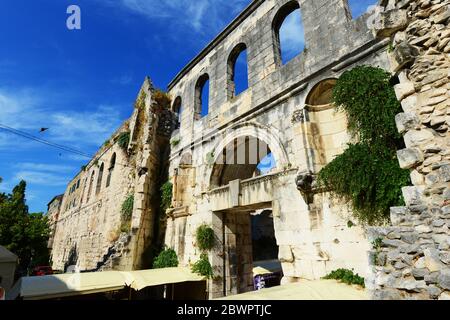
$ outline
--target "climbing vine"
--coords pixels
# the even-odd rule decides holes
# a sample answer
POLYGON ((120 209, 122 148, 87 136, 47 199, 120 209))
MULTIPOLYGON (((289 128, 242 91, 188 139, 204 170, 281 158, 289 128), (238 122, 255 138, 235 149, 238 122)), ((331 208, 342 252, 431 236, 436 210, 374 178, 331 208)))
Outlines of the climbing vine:
POLYGON ((200 261, 199 259, 192 267, 192 272, 199 274, 208 278, 212 278, 213 276, 213 270, 211 265, 208 259, 208 254, 205 252, 203 252, 200 257, 200 261))
POLYGON ((122 216, 125 219, 131 219, 134 205, 134 195, 129 195, 123 203, 122 206, 121 210, 122 216))
POLYGON ((212 249, 214 246, 215 237, 214 230, 209 226, 204 224, 197 228, 196 235, 197 245, 202 252, 200 256, 200 260, 197 261, 192 267, 192 272, 199 274, 208 278, 213 278, 214 275, 212 267, 209 261, 207 251, 212 249))
POLYGON ((349 285, 358 285, 364 288, 365 286, 365 279, 360 276, 356 274, 351 270, 345 269, 338 269, 334 271, 333 271, 322 279, 329 279, 336 280, 340 281, 349 285))
POLYGON ((333 92, 333 100, 337 110, 341 110, 347 115, 349 132, 360 142, 353 144, 349 144, 348 149, 321 170, 318 176, 319 185, 332 191, 339 198, 351 203, 354 215, 361 223, 372 225, 381 224, 388 220, 391 207, 404 205, 401 188, 410 183, 409 171, 400 169, 398 162, 396 152, 402 145, 402 139, 396 128, 395 121, 395 115, 401 112, 401 106, 396 97, 395 92, 390 82, 390 74, 381 69, 368 66, 359 66, 343 74, 337 82, 333 92))
POLYGON ((130 231, 131 227, 131 222, 132 214, 134 206, 134 195, 129 195, 125 200, 122 205, 121 210, 121 232, 125 232, 126 233, 130 231))
POLYGON ((145 101, 147 97, 147 95, 145 91, 141 91, 141 92, 138 98, 135 103, 135 108, 142 110, 146 109, 145 108, 145 101))
POLYGON ((197 230, 196 234, 197 246, 198 246, 200 250, 210 250, 213 248, 214 244, 215 235, 214 234, 214 230, 210 227, 206 225, 201 225, 197 230))
POLYGON ((165 109, 166 110, 170 109, 171 105, 171 98, 169 94, 159 89, 158 89, 154 91, 153 96, 154 99, 159 109, 163 110, 165 109))
POLYGON ((126 150, 128 147, 130 140, 130 132, 123 132, 118 136, 117 141, 118 146, 124 150, 126 150))
POLYGON ((156 269, 167 268, 178 267, 179 261, 178 263, 178 258, 176 253, 173 249, 167 248, 166 248, 154 259, 153 264, 153 268, 156 269))
POLYGON ((172 183, 168 181, 161 186, 161 209, 164 211, 171 207, 172 203, 173 185, 172 183))

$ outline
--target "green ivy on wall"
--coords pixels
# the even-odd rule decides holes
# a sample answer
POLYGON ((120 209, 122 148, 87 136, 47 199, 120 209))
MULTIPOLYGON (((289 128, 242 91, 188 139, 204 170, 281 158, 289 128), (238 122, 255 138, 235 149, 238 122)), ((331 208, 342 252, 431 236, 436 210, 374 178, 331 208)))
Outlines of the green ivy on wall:
POLYGON ((173 188, 173 184, 169 181, 165 183, 161 186, 162 199, 161 197, 161 207, 163 211, 165 211, 171 207, 172 203, 173 188))
POLYGON ((201 225, 197 230, 196 234, 197 246, 198 246, 200 250, 204 251, 205 250, 210 250, 213 248, 215 239, 214 230, 210 227, 206 225, 201 225))
POLYGON ((178 263, 178 258, 176 253, 173 249, 167 248, 166 248, 154 259, 153 264, 153 268, 156 269, 167 268, 178 267, 179 261, 178 263))
POLYGON ((134 195, 129 195, 125 201, 124 202, 123 201, 121 213, 122 211, 122 217, 124 217, 126 219, 131 219, 134 205, 134 195))
POLYGON ((196 261, 192 267, 191 271, 198 274, 209 278, 213 278, 213 270, 211 265, 208 259, 208 254, 205 252, 201 254, 200 258, 197 262, 196 261))
POLYGON ((127 150, 130 140, 130 132, 122 132, 118 137, 117 142, 118 146, 124 150, 127 150))
POLYGON ((329 274, 327 276, 323 277, 323 279, 330 280, 336 280, 340 281, 349 285, 358 285, 364 288, 365 288, 365 279, 357 274, 354 273, 353 270, 343 269, 338 269, 334 271, 333 271, 329 274))
POLYGON ((319 185, 332 191, 339 198, 352 204, 354 217, 364 224, 374 225, 383 223, 388 220, 391 207, 404 205, 401 188, 410 183, 409 171, 399 167, 396 151, 403 147, 402 137, 396 129, 395 116, 401 112, 401 106, 396 97, 395 92, 390 82, 390 74, 379 68, 367 66, 359 66, 343 74, 338 81, 333 91, 333 100, 337 110, 342 111, 347 115, 349 132, 360 142, 354 144, 350 144, 345 152, 336 158, 320 171, 318 178, 319 185))

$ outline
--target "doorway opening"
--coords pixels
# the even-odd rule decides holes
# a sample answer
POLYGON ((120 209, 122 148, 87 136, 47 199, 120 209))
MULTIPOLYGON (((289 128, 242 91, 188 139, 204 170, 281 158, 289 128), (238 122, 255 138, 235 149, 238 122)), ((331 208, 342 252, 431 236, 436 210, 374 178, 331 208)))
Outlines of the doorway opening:
MULTIPOLYGON (((272 209, 263 209, 256 208, 243 210, 235 209, 232 211, 225 213, 226 233, 225 247, 228 257, 226 268, 226 272, 229 276, 226 277, 227 294, 238 294, 261 289, 280 285, 282 274, 281 262, 278 259, 278 246, 276 241, 272 209)), ((268 208, 267 204, 261 204, 261 207, 268 208)))

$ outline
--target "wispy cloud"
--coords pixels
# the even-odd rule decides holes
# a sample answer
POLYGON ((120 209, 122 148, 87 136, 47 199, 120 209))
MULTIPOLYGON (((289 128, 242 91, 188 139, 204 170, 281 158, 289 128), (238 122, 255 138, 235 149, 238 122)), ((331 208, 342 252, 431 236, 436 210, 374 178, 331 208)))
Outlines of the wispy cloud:
POLYGON ((66 165, 53 164, 39 163, 27 162, 23 162, 25 163, 18 163, 13 167, 17 168, 22 171, 26 170, 28 171, 32 170, 30 171, 54 172, 60 173, 61 172, 65 172, 69 171, 74 170, 74 167, 66 165))
POLYGON ((37 171, 33 171, 23 170, 25 171, 20 171, 15 174, 14 180, 20 181, 21 180, 25 180, 28 184, 32 184, 41 186, 52 187, 58 187, 67 185, 68 181, 69 181, 69 177, 57 173, 53 173, 37 171))
MULTIPOLYGON (((29 89, 15 90, 13 94, 11 90, 7 90, 0 88, 0 123, 17 129, 26 131, 31 134, 38 135, 39 129, 43 127, 50 129, 42 135, 42 138, 58 143, 67 145, 71 147, 91 149, 92 147, 101 145, 110 134, 119 126, 122 121, 120 114, 120 107, 111 105, 100 105, 90 110, 81 110, 79 111, 68 108, 64 111, 48 107, 49 103, 53 103, 40 96, 38 92, 29 89)), ((3 132, 0 132, 0 148, 11 147, 12 139, 3 132)), ((20 148, 27 148, 31 143, 24 141, 24 144, 20 144, 20 148)))
POLYGON ((290 14, 285 20, 280 30, 280 39, 284 55, 291 58, 299 53, 304 49, 305 45, 304 30, 301 15, 299 10, 297 10, 290 14))
MULTIPOLYGON (((71 175, 75 169, 73 166, 58 164, 31 162, 24 162, 12 165, 13 170, 15 173, 12 177, 11 181, 5 181, 5 184, 0 185, 0 190, 6 191, 10 192, 14 184, 21 180, 25 180, 30 185, 34 185, 52 187, 58 187, 65 186, 69 180, 71 175)), ((28 197, 30 201, 29 195, 28 197)))
POLYGON ((110 83, 122 85, 127 85, 131 83, 132 83, 133 79, 134 78, 130 75, 129 75, 126 74, 119 77, 113 78, 110 83))
POLYGON ((188 26, 193 28, 198 32, 202 32, 209 31, 209 28, 217 29, 224 25, 229 18, 229 13, 236 14, 246 5, 250 3, 250 0, 197 0, 195 1, 189 0, 104 0, 98 0, 116 7, 118 3, 123 7, 131 11, 145 16, 151 19, 162 19, 169 20, 171 25, 175 25, 188 26))
POLYGON ((374 6, 378 4, 378 0, 349 0, 349 5, 351 9, 353 18, 356 18, 362 15, 370 10, 374 6))

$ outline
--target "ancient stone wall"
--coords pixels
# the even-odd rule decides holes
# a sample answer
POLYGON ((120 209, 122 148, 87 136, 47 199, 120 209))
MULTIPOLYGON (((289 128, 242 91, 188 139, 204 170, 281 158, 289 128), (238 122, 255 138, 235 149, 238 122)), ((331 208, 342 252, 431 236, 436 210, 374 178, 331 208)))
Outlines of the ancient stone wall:
POLYGON ((379 37, 389 37, 392 42, 393 51, 391 53, 392 71, 398 75, 400 82, 395 89, 404 111, 396 117, 397 127, 404 136, 406 148, 398 152, 400 166, 411 170, 412 186, 408 186, 403 189, 406 206, 391 209, 392 226, 387 228, 375 228, 371 230, 371 238, 374 247, 371 253, 372 273, 367 282, 368 288, 372 291, 374 299, 450 299, 450 145, 449 127, 450 123, 450 0, 436 0, 396 1, 380 1, 384 8, 379 18, 375 31, 379 37))
POLYGON ((61 208, 63 197, 63 195, 59 195, 55 197, 48 203, 48 210, 46 215, 48 219, 49 227, 50 231, 48 243, 48 248, 51 250, 56 229, 56 225, 59 218, 59 215, 61 208))
POLYGON ((110 139, 106 142, 92 159, 69 184, 65 193, 57 225, 52 252, 53 269, 64 270, 70 265, 76 265, 81 271, 107 270, 111 269, 126 270, 148 268, 151 264, 149 251, 154 241, 154 223, 157 218, 158 202, 157 196, 162 168, 161 156, 168 143, 167 130, 173 130, 173 121, 171 112, 163 111, 154 98, 154 90, 149 79, 146 79, 138 95, 133 114, 110 139), (122 212, 123 202, 132 195, 134 202, 131 217, 124 219, 122 212), (119 143, 123 133, 129 133, 130 139, 125 145, 119 143))
POLYGON ((329 194, 320 193, 312 188, 301 189, 303 177, 311 178, 336 155, 343 152, 350 138, 347 132, 345 115, 335 113, 330 102, 330 91, 335 80, 345 71, 363 63, 388 69, 389 61, 386 54, 388 42, 375 39, 368 25, 369 14, 352 20, 346 0, 256 0, 245 10, 189 64, 185 67, 169 86, 171 96, 182 104, 181 128, 172 135, 172 150, 170 158, 170 174, 174 187, 174 199, 166 229, 166 244, 176 250, 182 265, 193 264, 201 253, 195 242, 195 233, 198 226, 205 223, 213 226, 217 239, 216 246, 209 256, 216 276, 209 286, 210 297, 216 297, 245 290, 239 284, 247 285, 245 269, 240 275, 234 265, 249 262, 252 253, 238 248, 231 235, 235 234, 230 218, 238 214, 246 215, 261 209, 273 209, 275 233, 284 274, 284 283, 302 279, 316 279, 340 267, 352 269, 363 275, 367 273, 369 245, 363 228, 349 223, 351 212, 347 206, 332 200, 329 194), (238 150, 246 137, 267 144, 276 161, 276 166, 268 175, 252 176, 252 168, 245 165, 227 167, 219 163, 222 151, 235 142, 238 150), (286 64, 281 64, 275 27, 285 12, 298 6, 302 12, 306 49, 286 64), (244 44, 247 50, 249 88, 237 96, 230 95, 229 57, 244 44), (203 118, 199 117, 197 87, 206 73, 210 81, 209 114, 203 118), (220 184, 225 176, 228 183, 220 184))

